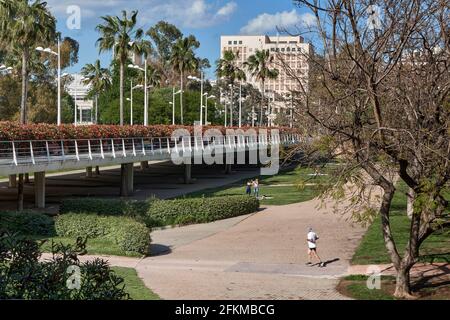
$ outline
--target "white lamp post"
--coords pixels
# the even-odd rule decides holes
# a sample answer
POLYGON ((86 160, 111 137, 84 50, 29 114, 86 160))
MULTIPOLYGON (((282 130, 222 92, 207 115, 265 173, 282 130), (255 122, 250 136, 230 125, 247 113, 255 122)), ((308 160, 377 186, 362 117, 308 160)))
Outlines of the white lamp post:
POLYGON ((242 125, 242 82, 240 82, 239 85, 239 118, 238 125, 240 129, 242 125))
POLYGON ((61 125, 61 56, 60 58, 61 43, 59 38, 58 36, 57 48, 57 52, 52 51, 50 48, 37 47, 36 50, 42 52, 54 55, 57 57, 58 70, 57 71, 57 90, 58 94, 57 109, 57 125, 61 125))
POLYGON ((148 94, 147 89, 148 91, 149 86, 147 86, 147 59, 145 59, 144 66, 144 68, 142 68, 137 65, 129 64, 128 67, 131 68, 144 72, 144 126, 147 126, 148 124, 148 94))
POLYGON ((203 88, 204 78, 204 74, 205 73, 201 72, 201 77, 200 79, 194 76, 188 76, 188 79, 196 81, 200 81, 201 85, 201 93, 200 110, 200 125, 203 125, 203 110, 202 112, 203 106, 203 95, 204 97, 203 88))
POLYGON ((134 89, 143 88, 143 87, 144 86, 140 85, 133 86, 133 82, 131 80, 131 87, 130 94, 130 98, 127 98, 127 101, 130 101, 130 125, 133 125, 133 91, 134 89))
POLYGON ((208 119, 207 121, 208 113, 208 99, 212 99, 216 97, 214 95, 208 96, 208 93, 206 93, 204 94, 205 98, 205 125, 208 125, 208 119))
POLYGON ((177 94, 181 94, 182 92, 182 90, 178 90, 176 93, 175 90, 176 90, 174 86, 173 88, 173 97, 172 102, 169 102, 170 105, 172 105, 172 125, 175 125, 175 111, 176 107, 175 98, 177 94))

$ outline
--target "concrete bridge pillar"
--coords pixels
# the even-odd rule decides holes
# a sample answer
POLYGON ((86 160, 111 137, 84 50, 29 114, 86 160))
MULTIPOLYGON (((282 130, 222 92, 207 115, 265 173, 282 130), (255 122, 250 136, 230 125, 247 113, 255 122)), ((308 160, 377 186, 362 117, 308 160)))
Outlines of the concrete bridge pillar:
POLYGON ((9 188, 16 188, 17 186, 17 175, 13 174, 15 175, 9 175, 9 188))
POLYGON ((35 199, 35 206, 38 208, 45 208, 45 172, 38 172, 34 173, 34 179, 35 199))
POLYGON ((126 164, 122 164, 121 167, 121 188, 120 195, 123 197, 127 197, 129 196, 133 193, 134 189, 134 164, 132 163, 128 163, 126 164))
POLYGON ((149 168, 149 164, 148 161, 143 161, 139 164, 141 165, 141 170, 144 170, 149 168))
POLYGON ((184 183, 186 184, 190 184, 192 181, 192 165, 190 164, 185 164, 184 167, 184 183))
POLYGON ((93 171, 92 169, 94 168, 90 167, 87 167, 86 170, 86 177, 91 178, 93 177, 93 171))
POLYGON ((232 170, 232 165, 230 164, 225 164, 225 174, 231 174, 232 170))

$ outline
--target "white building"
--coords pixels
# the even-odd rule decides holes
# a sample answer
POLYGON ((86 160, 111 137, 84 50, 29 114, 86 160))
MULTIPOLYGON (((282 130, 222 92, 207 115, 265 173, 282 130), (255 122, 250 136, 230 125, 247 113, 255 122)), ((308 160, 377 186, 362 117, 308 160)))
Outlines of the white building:
POLYGON ((83 83, 81 80, 83 76, 79 74, 72 74, 70 75, 73 79, 73 81, 66 85, 66 90, 68 93, 74 100, 76 108, 75 119, 75 124, 93 124, 94 115, 94 101, 86 98, 90 90, 90 86, 83 83))
MULTIPOLYGON (((257 36, 230 35, 228 36, 221 36, 221 58, 225 51, 239 52, 239 60, 238 65, 246 71, 247 81, 257 88, 262 89, 260 83, 250 75, 250 73, 244 68, 243 63, 258 50, 269 50, 274 56, 274 60, 270 68, 277 68, 279 72, 278 78, 267 80, 264 87, 267 97, 273 97, 277 95, 286 97, 290 95, 292 91, 301 91, 301 86, 298 80, 291 79, 294 74, 300 81, 304 88, 308 88, 309 65, 307 57, 311 54, 313 49, 311 43, 305 43, 301 36, 269 36, 265 35, 257 36)), ((274 111, 278 112, 285 106, 284 102, 276 101, 274 111)))

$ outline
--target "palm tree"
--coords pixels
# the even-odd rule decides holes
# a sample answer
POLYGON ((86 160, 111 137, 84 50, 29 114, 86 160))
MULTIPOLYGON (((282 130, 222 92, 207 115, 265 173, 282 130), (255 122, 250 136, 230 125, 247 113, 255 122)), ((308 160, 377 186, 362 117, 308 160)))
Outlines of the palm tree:
POLYGON ((28 94, 29 70, 29 64, 36 46, 41 46, 52 43, 56 38, 56 19, 50 12, 47 7, 47 3, 40 0, 36 0, 30 3, 28 0, 0 0, 0 39, 9 45, 9 47, 20 54, 22 60, 21 65, 22 87, 21 91, 20 122, 24 125, 27 121, 27 114, 26 105, 28 94))
POLYGON ((279 73, 278 69, 270 69, 270 65, 273 61, 274 57, 270 54, 269 50, 256 50, 255 54, 250 56, 244 64, 251 73, 251 75, 261 82, 261 94, 262 96, 260 110, 260 126, 262 126, 263 118, 263 110, 265 95, 265 83, 266 79, 274 79, 278 77, 279 73))
POLYGON ((101 65, 100 60, 96 60, 93 64, 87 64, 82 68, 81 73, 87 80, 84 81, 85 84, 91 85, 91 90, 90 94, 94 95, 95 99, 95 123, 98 123, 98 97, 100 93, 108 89, 111 85, 111 74, 110 70, 106 68, 102 68, 101 65))
POLYGON ((246 79, 245 73, 242 69, 238 67, 237 62, 239 55, 239 50, 235 54, 232 50, 228 50, 224 52, 223 58, 219 59, 216 63, 217 67, 216 69, 216 73, 219 78, 225 78, 230 86, 231 88, 231 100, 230 123, 233 127, 233 107, 234 89, 234 85, 237 80, 241 81, 246 79))
POLYGON ((141 28, 136 29, 137 17, 138 11, 132 11, 129 18, 125 9, 122 13, 122 17, 114 16, 102 16, 103 24, 99 24, 96 29, 100 34, 101 36, 97 41, 100 53, 112 50, 115 58, 118 62, 120 67, 120 125, 123 125, 124 121, 124 89, 125 67, 131 53, 136 52, 136 48, 135 41, 141 39, 144 32, 141 28))
POLYGON ((200 44, 195 38, 194 36, 188 36, 190 37, 181 38, 177 40, 172 48, 170 59, 171 64, 173 69, 180 74, 180 84, 181 90, 180 97, 181 119, 181 124, 183 124, 183 99, 184 79, 186 72, 198 70, 200 60, 195 57, 194 49, 198 48, 200 44))

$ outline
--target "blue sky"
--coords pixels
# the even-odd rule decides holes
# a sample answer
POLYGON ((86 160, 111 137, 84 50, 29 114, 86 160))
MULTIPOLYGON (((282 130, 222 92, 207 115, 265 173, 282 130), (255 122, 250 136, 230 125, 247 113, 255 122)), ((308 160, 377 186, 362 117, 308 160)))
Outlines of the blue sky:
MULTIPOLYGON (((199 56, 208 58, 213 66, 220 53, 220 35, 239 34, 276 34, 276 26, 292 27, 301 25, 312 18, 309 14, 295 7, 291 0, 103 0, 99 1, 89 0, 47 0, 51 10, 56 16, 58 20, 58 29, 63 35, 76 39, 80 44, 79 63, 67 71, 72 72, 77 72, 87 63, 91 63, 100 57, 104 65, 109 64, 111 58, 111 54, 103 54, 99 56, 95 43, 98 37, 95 27, 100 21, 100 15, 118 15, 123 10, 139 10, 138 25, 146 30, 160 20, 166 20, 176 25, 185 35, 194 34, 201 43, 201 46, 197 52, 199 56), (68 28, 67 23, 73 23, 72 14, 74 5, 80 9, 81 25, 79 29, 68 28)), ((208 72, 208 77, 213 78, 214 74, 213 67, 208 72)))

